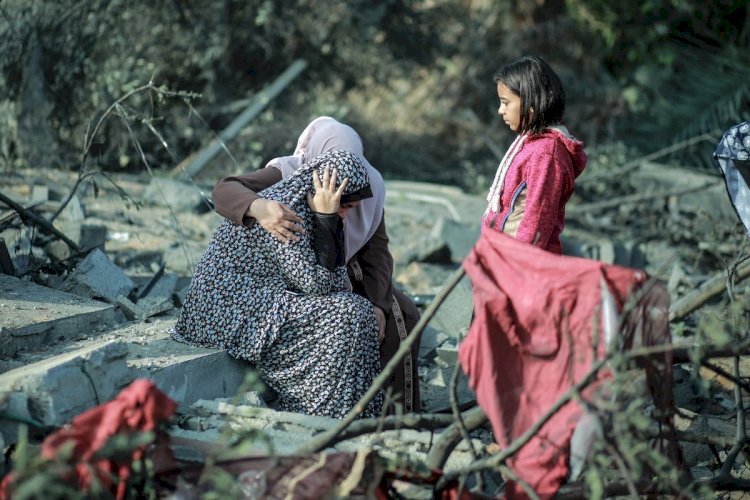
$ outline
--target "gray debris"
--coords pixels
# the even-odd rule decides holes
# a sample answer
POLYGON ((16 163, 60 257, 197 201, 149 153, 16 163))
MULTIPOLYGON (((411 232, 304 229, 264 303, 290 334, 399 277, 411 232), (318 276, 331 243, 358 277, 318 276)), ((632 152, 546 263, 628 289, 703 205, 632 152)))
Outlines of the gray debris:
POLYGON ((114 304, 119 295, 127 296, 134 287, 132 280, 99 249, 95 249, 86 256, 66 280, 62 287, 62 291, 67 291, 81 296, 102 299, 114 304))

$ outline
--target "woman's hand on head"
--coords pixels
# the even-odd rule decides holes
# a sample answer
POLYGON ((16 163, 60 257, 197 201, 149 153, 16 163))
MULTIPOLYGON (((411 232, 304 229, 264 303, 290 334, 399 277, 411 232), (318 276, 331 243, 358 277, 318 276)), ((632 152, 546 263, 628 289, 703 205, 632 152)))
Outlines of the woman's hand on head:
POLYGON ((302 219, 292 210, 286 205, 277 201, 260 198, 252 202, 247 211, 246 216, 254 218, 263 228, 283 243, 298 241, 300 236, 304 231, 302 224, 302 219))
POLYGON ((336 213, 339 209, 341 197, 348 182, 348 178, 344 179, 338 189, 336 189, 337 171, 334 167, 330 172, 327 166, 323 172, 322 182, 319 178, 317 170, 313 170, 312 177, 314 189, 314 193, 307 193, 307 199, 309 207, 315 212, 330 214, 336 213))

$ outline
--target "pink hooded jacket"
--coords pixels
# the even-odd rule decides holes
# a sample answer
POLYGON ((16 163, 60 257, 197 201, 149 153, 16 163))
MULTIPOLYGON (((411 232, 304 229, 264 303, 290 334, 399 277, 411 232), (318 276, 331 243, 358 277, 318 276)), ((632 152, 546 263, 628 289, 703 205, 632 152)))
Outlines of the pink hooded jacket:
POLYGON ((558 254, 562 253, 560 237, 564 227, 565 206, 573 193, 576 179, 586 167, 587 157, 583 149, 584 144, 569 135, 564 127, 546 129, 543 133, 528 136, 513 160, 505 177, 498 212, 489 211, 483 220, 483 225, 513 236, 517 239, 558 254))

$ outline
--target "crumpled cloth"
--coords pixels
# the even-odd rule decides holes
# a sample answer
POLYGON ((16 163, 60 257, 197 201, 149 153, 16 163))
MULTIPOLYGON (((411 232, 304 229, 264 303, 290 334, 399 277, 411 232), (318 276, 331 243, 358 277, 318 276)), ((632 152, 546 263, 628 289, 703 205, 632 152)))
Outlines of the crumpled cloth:
MULTIPOLYGON (((607 304, 614 305, 618 313, 622 311, 629 294, 649 278, 644 272, 591 260, 557 255, 532 246, 499 232, 484 230, 463 265, 473 285, 474 319, 467 335, 459 348, 459 360, 477 396, 477 401, 489 418, 498 444, 503 448, 521 435, 551 408, 553 404, 590 371, 595 350, 600 360, 606 353, 605 330, 607 326, 607 304)), ((567 477, 570 441, 575 427, 584 410, 572 399, 554 415, 527 444, 508 460, 508 466, 542 498, 552 498, 567 477)), ((655 335, 645 343, 662 342, 669 338, 666 310, 658 310, 659 323, 666 334, 655 335)), ((527 498, 520 484, 511 482, 506 487, 506 498, 527 498)), ((596 383, 581 393, 584 398, 592 397, 596 385, 611 377, 611 371, 601 370, 596 383)))
MULTIPOLYGON (((49 436, 43 441, 41 455, 47 459, 52 459, 61 447, 70 441, 73 441, 73 454, 71 459, 75 464, 75 476, 82 491, 88 491, 93 481, 97 480, 103 488, 108 489, 119 499, 124 499, 126 492, 126 481, 130 476, 132 463, 143 458, 146 451, 144 447, 136 448, 129 457, 107 458, 95 458, 96 453, 104 447, 108 440, 117 434, 126 433, 157 431, 159 424, 168 420, 174 413, 177 407, 176 403, 159 390, 152 381, 145 379, 138 379, 122 390, 115 399, 91 409, 75 417, 70 425, 49 436), (119 478, 113 485, 112 476, 119 478)), ((12 480, 3 482, 0 498, 12 498, 12 480)))

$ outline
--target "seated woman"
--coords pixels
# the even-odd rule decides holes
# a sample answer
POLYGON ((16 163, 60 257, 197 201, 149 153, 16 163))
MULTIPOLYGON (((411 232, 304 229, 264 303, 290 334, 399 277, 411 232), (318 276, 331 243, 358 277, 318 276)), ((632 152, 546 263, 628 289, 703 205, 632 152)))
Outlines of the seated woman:
MULTIPOLYGON (((249 361, 257 367, 263 379, 279 396, 279 410, 340 418, 344 417, 368 389, 379 371, 378 328, 372 306, 368 300, 349 291, 344 256, 342 219, 350 208, 372 195, 366 167, 357 156, 345 151, 332 151, 309 160, 292 175, 261 192, 263 198, 283 203, 297 213, 304 232, 297 241, 283 243, 257 224, 248 227, 226 220, 221 223, 197 265, 180 317, 171 334, 176 340, 225 350, 232 356, 249 361)), ((360 416, 378 416, 384 398, 379 394, 360 416)))
MULTIPOLYGON (((351 210, 344 221, 345 244, 348 273, 354 292, 368 299, 373 306, 380 327, 381 347, 381 363, 384 367, 399 348, 400 343, 419 321, 418 308, 405 294, 392 285, 393 259, 389 251, 384 219, 385 185, 380 173, 365 159, 362 140, 354 129, 330 117, 322 116, 311 121, 302 132, 292 155, 275 158, 269 161, 266 167, 250 173, 226 178, 217 183, 212 194, 217 213, 237 223, 248 226, 259 225, 281 241, 293 241, 299 234, 298 219, 293 210, 273 200, 268 200, 260 191, 290 176, 309 159, 332 150, 343 150, 355 154, 366 166, 373 195, 351 210)), ((417 366, 419 343, 418 339, 388 382, 394 400, 407 413, 420 411, 420 399, 417 366)), ((387 411, 394 412, 395 408, 391 407, 387 411)))

